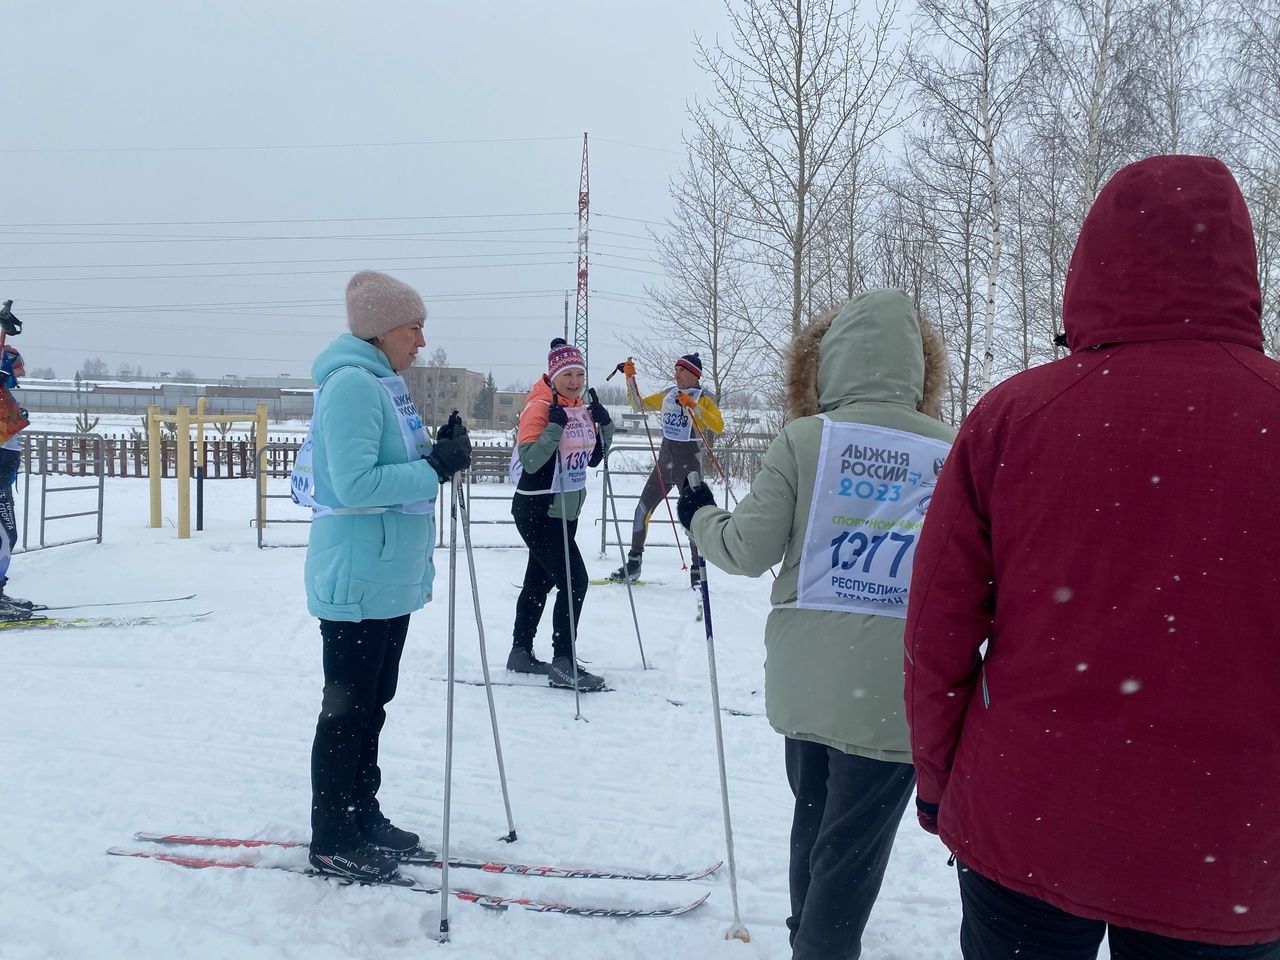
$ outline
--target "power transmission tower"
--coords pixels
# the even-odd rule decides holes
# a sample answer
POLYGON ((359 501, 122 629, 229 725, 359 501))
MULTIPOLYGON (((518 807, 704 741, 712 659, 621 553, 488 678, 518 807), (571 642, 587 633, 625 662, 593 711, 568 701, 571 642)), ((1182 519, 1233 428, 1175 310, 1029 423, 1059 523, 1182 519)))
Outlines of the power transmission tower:
POLYGON ((588 140, 584 132, 578 204, 578 239, 576 305, 574 333, 574 342, 582 352, 589 372, 589 361, 588 348, 589 340, 588 317, 588 268, 589 264, 588 249, 589 205, 588 140))

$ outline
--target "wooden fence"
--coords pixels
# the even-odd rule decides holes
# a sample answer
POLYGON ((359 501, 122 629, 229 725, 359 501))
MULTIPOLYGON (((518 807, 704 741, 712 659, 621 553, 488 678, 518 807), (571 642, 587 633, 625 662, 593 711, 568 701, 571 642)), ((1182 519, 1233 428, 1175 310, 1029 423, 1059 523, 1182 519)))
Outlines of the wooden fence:
MULTIPOLYGON (((82 476, 96 476, 98 472, 93 443, 89 437, 57 436, 36 440, 29 444, 27 455, 32 473, 68 474, 82 476)), ((255 447, 249 439, 234 440, 205 440, 205 479, 237 479, 255 476, 255 447)), ((149 476, 147 439, 128 436, 103 436, 106 476, 145 478, 149 476)), ((476 445, 473 449, 472 478, 505 481, 512 448, 508 445, 476 445)), ((268 450, 264 466, 269 477, 286 478, 290 475, 301 441, 291 438, 270 438, 270 442, 284 444, 282 448, 268 450)), ((177 440, 164 438, 161 443, 162 451, 161 478, 176 477, 177 440)), ((189 448, 193 471, 201 465, 196 462, 196 442, 190 440, 189 448)))

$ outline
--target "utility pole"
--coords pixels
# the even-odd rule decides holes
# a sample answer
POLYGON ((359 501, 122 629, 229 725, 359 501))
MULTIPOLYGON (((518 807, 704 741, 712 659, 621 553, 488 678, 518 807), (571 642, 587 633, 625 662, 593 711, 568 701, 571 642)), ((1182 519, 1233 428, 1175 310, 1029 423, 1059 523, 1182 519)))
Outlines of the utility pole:
POLYGON ((588 136, 584 131, 578 203, 578 240, 576 305, 574 335, 574 343, 581 350, 589 372, 588 285, 589 181, 588 166, 588 136))

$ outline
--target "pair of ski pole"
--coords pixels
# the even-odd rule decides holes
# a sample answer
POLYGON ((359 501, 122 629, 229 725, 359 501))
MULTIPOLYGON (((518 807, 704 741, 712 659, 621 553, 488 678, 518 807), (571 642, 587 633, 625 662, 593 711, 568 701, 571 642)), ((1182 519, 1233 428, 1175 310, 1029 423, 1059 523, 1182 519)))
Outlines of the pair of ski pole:
MULTIPOLYGON (((444 801, 441 856, 442 868, 440 915, 438 940, 443 943, 449 941, 449 867, 452 771, 454 732, 454 686, 456 663, 456 620, 457 538, 459 513, 462 517, 462 527, 479 643, 481 664, 491 723, 508 831, 502 839, 507 843, 518 840, 513 820, 488 662, 479 597, 476 568, 469 526, 470 521, 459 473, 454 473, 449 482, 451 495, 450 518, 447 657, 446 728, 444 801)), ((457 410, 450 415, 449 424, 462 424, 457 410)))

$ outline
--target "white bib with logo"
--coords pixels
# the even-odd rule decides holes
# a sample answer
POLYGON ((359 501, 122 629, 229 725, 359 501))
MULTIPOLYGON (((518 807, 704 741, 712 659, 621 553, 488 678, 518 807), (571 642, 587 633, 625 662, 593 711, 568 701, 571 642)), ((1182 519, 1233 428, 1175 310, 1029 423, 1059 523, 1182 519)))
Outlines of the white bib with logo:
POLYGON ((678 396, 680 392, 688 394, 696 403, 700 398, 703 392, 700 388, 681 391, 678 387, 669 389, 663 400, 660 413, 664 438, 674 441, 686 442, 691 439, 693 424, 691 413, 679 403, 678 396))
MULTIPOLYGON (((537 495, 582 491, 586 488, 588 463, 596 443, 596 429, 586 406, 562 408, 568 417, 559 443, 557 463, 550 489, 543 490, 517 490, 516 494, 537 495)), ((523 466, 519 458, 519 445, 517 441, 509 465, 509 475, 513 483, 518 483, 523 472, 523 466)))
POLYGON ((588 461, 596 445, 595 427, 585 406, 564 408, 568 418, 559 446, 559 460, 550 491, 551 493, 576 492, 586 489, 588 461))
MULTIPOLYGON (((313 519, 331 515, 354 515, 382 513, 392 510, 408 514, 430 514, 435 510, 436 497, 423 499, 392 508, 386 507, 334 507, 320 503, 315 496, 314 457, 314 418, 306 438, 298 452, 291 475, 291 496, 295 503, 313 508, 313 519)), ((376 378, 392 401, 409 462, 414 462, 430 453, 432 445, 414 405, 407 385, 401 376, 376 378)), ((318 410, 323 384, 315 395, 315 409, 318 410)))
POLYGON ((948 443, 899 430, 856 423, 838 423, 825 418, 810 514, 800 563, 797 608, 871 614, 905 618, 915 548, 940 470, 951 447, 948 443))

